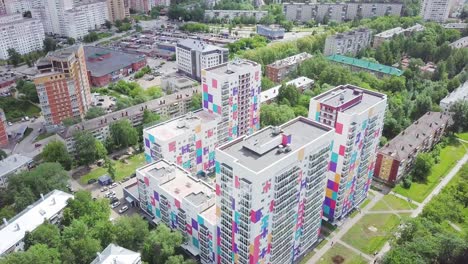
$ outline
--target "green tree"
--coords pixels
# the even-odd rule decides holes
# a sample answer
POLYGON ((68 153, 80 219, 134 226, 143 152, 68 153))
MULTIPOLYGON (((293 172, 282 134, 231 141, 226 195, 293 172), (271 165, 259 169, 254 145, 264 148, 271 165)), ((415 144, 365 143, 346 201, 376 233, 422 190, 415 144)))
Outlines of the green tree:
POLYGON ((67 43, 68 45, 72 45, 76 43, 76 40, 74 38, 70 37, 67 38, 67 43))
POLYGON ((107 162, 106 163, 107 171, 109 175, 112 179, 114 181, 115 181, 116 175, 115 165, 110 159, 106 159, 107 162))
POLYGON ((272 103, 274 104, 263 105, 260 110, 260 116, 261 126, 263 127, 271 125, 275 126, 278 125, 282 124, 294 118, 295 114, 292 108, 287 105, 279 105, 272 103))
POLYGON ((277 85, 271 80, 267 77, 262 77, 261 79, 261 83, 262 91, 265 91, 277 85))
POLYGON ((144 242, 142 252, 142 260, 143 260, 151 264, 160 263, 183 263, 183 257, 174 256, 177 248, 182 244, 183 240, 183 236, 178 232, 172 232, 167 226, 163 225, 159 225, 156 229, 150 232, 144 242), (178 260, 182 260, 182 262, 177 262, 178 260), (173 256, 170 260, 168 259, 173 256))
POLYGON ((50 264, 61 264, 62 262, 58 250, 54 248, 50 248, 42 244, 38 244, 31 247, 27 251, 23 252, 16 252, 6 255, 4 258, 0 259, 0 264, 21 264, 25 263, 50 264))
POLYGON ((191 99, 190 106, 191 111, 193 111, 201 108, 202 106, 202 94, 200 93, 195 93, 192 97, 191 99))
POLYGON ((148 223, 144 219, 137 215, 133 215, 128 217, 126 216, 118 218, 115 223, 115 229, 117 230, 115 242, 119 245, 128 249, 136 251, 140 249, 147 236, 149 232, 148 227, 148 223))
POLYGON ((57 45, 56 41, 52 38, 50 37, 46 37, 43 42, 44 48, 44 52, 48 53, 47 52, 56 50, 57 46, 57 45))
POLYGON ((64 143, 60 141, 55 140, 50 142, 49 142, 44 148, 42 152, 42 157, 45 162, 57 162, 61 164, 65 170, 70 170, 71 168, 72 163, 72 159, 64 143))
POLYGON ((24 239, 24 249, 26 250, 35 245, 40 244, 46 245, 50 248, 58 248, 61 243, 61 237, 59 228, 55 225, 48 222, 46 222, 37 227, 33 232, 26 232, 24 239))
POLYGON ((106 20, 105 23, 105 25, 107 29, 111 29, 112 27, 112 23, 108 20, 106 20))
POLYGON ((62 120, 62 124, 67 127, 71 126, 75 124, 77 124, 81 122, 81 119, 78 117, 69 117, 67 118, 66 118, 62 120))
POLYGON ((157 19, 159 16, 160 8, 156 7, 152 7, 152 8, 150 12, 150 17, 154 19, 157 19))
POLYGON ((453 114, 452 118, 453 120, 452 129, 456 132, 468 131, 468 102, 463 100, 460 100, 456 102, 451 106, 450 110, 453 114))
POLYGON ((95 239, 100 241, 102 249, 106 247, 115 240, 116 234, 119 231, 115 229, 115 228, 112 222, 107 219, 102 219, 95 222, 93 227, 91 230, 91 236, 95 239))
POLYGON ((13 207, 9 205, 6 205, 0 209, 0 219, 4 219, 4 218, 8 220, 16 215, 16 213, 13 207))
POLYGON ((283 84, 279 89, 278 92, 277 101, 281 104, 285 104, 290 106, 294 106, 297 105, 299 98, 300 95, 297 89, 294 85, 287 85, 283 84))
POLYGON ((105 110, 103 108, 99 107, 91 107, 91 109, 90 107, 86 113, 85 118, 87 120, 88 120, 96 118, 100 116, 102 116, 106 114, 105 110))
POLYGON ((19 79, 16 83, 16 87, 17 91, 23 94, 24 94, 24 98, 27 100, 29 100, 35 103, 39 103, 39 100, 35 84, 29 81, 26 81, 22 79, 19 79))
POLYGON ((14 66, 15 67, 19 65, 21 63, 22 59, 21 54, 17 52, 14 48, 10 48, 7 50, 8 56, 8 62, 14 66))
POLYGON ((422 182, 426 181, 429 174, 433 165, 434 165, 434 160, 431 154, 429 153, 419 153, 416 158, 413 169, 413 173, 412 173, 414 180, 422 182))
POLYGON ((79 220, 74 220, 71 225, 64 228, 62 235, 62 243, 60 249, 62 256, 62 263, 67 264, 87 264, 91 262, 95 257, 97 252, 98 252, 102 249, 99 240, 92 238, 90 229, 88 227, 85 223, 79 220))
POLYGON ((94 31, 89 33, 83 37, 83 42, 88 43, 90 43, 98 40, 99 39, 99 35, 95 32, 94 31))
POLYGON ((8 156, 4 150, 0 149, 0 161, 4 159, 8 156))
POLYGON ((143 123, 144 125, 156 122, 161 120, 161 116, 158 114, 152 112, 146 109, 145 109, 143 113, 143 123))
POLYGON ((97 160, 104 158, 106 153, 103 147, 101 142, 95 139, 93 135, 88 131, 78 131, 73 134, 75 145, 75 151, 77 160, 80 165, 89 165, 97 160))
POLYGON ((138 135, 136 130, 127 119, 115 122, 110 125, 110 135, 111 141, 114 147, 118 149, 124 148, 135 145, 138 140, 138 135))
POLYGON ((75 193, 74 198, 69 200, 67 206, 64 210, 62 224, 66 225, 70 225, 73 221, 79 219, 90 227, 92 227, 96 224, 102 221, 108 221, 110 216, 110 210, 108 200, 104 199, 98 199, 94 201, 90 193, 86 191, 79 191, 75 193))

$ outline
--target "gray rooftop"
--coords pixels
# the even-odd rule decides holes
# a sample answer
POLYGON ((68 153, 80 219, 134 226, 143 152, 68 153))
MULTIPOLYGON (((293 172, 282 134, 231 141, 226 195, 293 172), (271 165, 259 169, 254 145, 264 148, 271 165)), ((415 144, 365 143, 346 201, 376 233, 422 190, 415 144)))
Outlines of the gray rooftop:
POLYGON ((276 61, 268 65, 268 67, 279 68, 281 68, 293 65, 300 63, 305 60, 314 57, 310 54, 305 52, 298 54, 279 60, 276 61))
POLYGON ((85 46, 84 49, 86 60, 86 64, 88 71, 90 71, 92 76, 100 77, 111 73, 129 66, 134 63, 145 60, 145 57, 140 55, 131 54, 111 49, 93 46, 85 46), (107 57, 100 59, 101 56, 110 54, 110 57, 107 57))
POLYGON ((2 160, 0 160, 0 176, 6 175, 13 172, 19 168, 20 168, 27 165, 28 164, 33 161, 31 158, 18 154, 14 154, 2 160))
POLYGON ((218 50, 227 50, 226 48, 222 48, 214 45, 208 44, 199 40, 191 39, 183 39, 182 41, 181 39, 177 45, 179 47, 183 47, 188 49, 197 51, 202 52, 206 52, 218 50))
POLYGON ((232 60, 227 63, 221 64, 210 68, 204 69, 208 72, 212 72, 213 73, 222 75, 227 74, 233 74, 240 70, 245 69, 244 67, 256 66, 259 64, 255 62, 248 60, 236 58, 236 59, 232 60))
POLYGON ((141 263, 141 258, 140 253, 136 252, 130 250, 111 243, 100 253, 98 255, 90 264, 136 264, 141 263))
POLYGON ((212 198, 207 195, 207 194, 203 192, 198 192, 200 193, 192 193, 186 196, 185 198, 189 201, 196 206, 198 206, 210 200, 212 198))
POLYGON ((443 105, 449 105, 459 100, 468 100, 468 81, 465 81, 462 85, 441 100, 440 104, 443 105))
POLYGON ((293 152, 316 140, 320 137, 328 133, 333 133, 333 128, 323 125, 319 123, 303 117, 298 117, 284 124, 279 127, 280 131, 275 131, 275 127, 269 126, 247 137, 242 137, 235 140, 220 147, 219 150, 236 159, 238 163, 253 171, 258 172, 278 162, 283 158, 289 155, 293 152), (279 153, 277 148, 282 142, 283 135, 287 136, 291 135, 290 151, 279 153))
POLYGON ((432 136, 435 131, 441 127, 451 122, 451 117, 449 114, 437 112, 428 112, 395 137, 383 147, 379 149, 379 152, 385 155, 390 155, 399 161, 407 159, 410 154, 418 147, 421 146, 426 139, 432 136))
POLYGON ((341 85, 322 94, 318 96, 313 98, 321 103, 334 107, 342 107, 340 110, 345 113, 359 113, 369 108, 383 100, 386 100, 386 95, 384 94, 368 90, 352 85, 346 84, 348 85, 341 85), (352 101, 354 103, 348 103, 352 101))

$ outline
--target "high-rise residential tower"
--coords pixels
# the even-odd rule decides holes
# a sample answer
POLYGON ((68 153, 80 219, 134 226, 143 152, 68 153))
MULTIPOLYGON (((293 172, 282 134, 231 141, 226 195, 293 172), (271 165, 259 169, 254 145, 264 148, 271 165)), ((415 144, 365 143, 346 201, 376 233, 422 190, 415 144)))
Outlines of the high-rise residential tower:
POLYGON ((439 22, 445 22, 448 18, 451 6, 454 1, 450 0, 422 0, 421 5, 420 16, 425 20, 427 20, 439 22))
POLYGON ((351 85, 342 85, 310 99, 309 118, 321 123, 335 128, 334 140, 326 187, 326 195, 323 210, 324 217, 333 222, 344 216, 365 199, 372 180, 376 154, 382 130, 387 101, 386 95, 364 89, 351 85))
POLYGON ((221 146, 216 150, 216 210, 218 225, 216 236, 218 257, 217 263, 291 263, 315 243, 319 236, 322 217, 322 210, 330 151, 334 133, 332 128, 303 117, 298 117, 278 127, 267 127, 249 136, 243 136, 221 146))
POLYGON ((261 82, 261 65, 255 62, 247 60, 237 59, 224 64, 202 70, 202 97, 203 109, 212 113, 214 113, 222 118, 219 128, 218 135, 219 144, 236 138, 243 135, 251 134, 259 129, 260 125, 260 104, 261 82))
POLYGON ((68 48, 48 53, 46 57, 38 61, 36 65, 40 74, 36 75, 34 80, 37 90, 42 111, 48 126, 59 125, 64 119, 71 118, 82 118, 85 114, 91 102, 91 96, 83 46, 76 45, 68 48))
POLYGON ((107 0, 107 4, 109 9, 109 20, 113 22, 117 20, 122 20, 130 15, 129 10, 128 1, 124 0, 107 0))

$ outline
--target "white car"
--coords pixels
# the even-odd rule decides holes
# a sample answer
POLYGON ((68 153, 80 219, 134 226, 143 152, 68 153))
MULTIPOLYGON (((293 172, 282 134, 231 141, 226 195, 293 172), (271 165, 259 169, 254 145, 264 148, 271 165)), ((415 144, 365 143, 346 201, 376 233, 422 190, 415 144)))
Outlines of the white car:
POLYGON ((113 209, 119 206, 120 205, 120 201, 118 201, 114 203, 111 205, 112 210, 113 209))
POLYGON ((108 188, 106 187, 104 187, 99 190, 102 192, 104 192, 108 190, 108 188))
POLYGON ((109 187, 109 189, 112 189, 118 186, 118 184, 114 182, 115 183, 112 183, 109 187))
POLYGON ((125 212, 129 209, 128 206, 124 206, 119 210, 119 214, 121 214, 125 212))

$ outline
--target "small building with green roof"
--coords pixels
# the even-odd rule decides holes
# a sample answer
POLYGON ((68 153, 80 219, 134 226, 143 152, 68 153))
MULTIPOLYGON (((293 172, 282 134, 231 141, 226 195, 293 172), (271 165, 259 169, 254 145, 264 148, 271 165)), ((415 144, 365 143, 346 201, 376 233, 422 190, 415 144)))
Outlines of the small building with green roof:
POLYGON ((326 58, 331 61, 337 63, 342 64, 349 67, 353 71, 367 71, 375 75, 380 78, 389 75, 396 76, 400 76, 403 74, 403 70, 393 67, 372 62, 360 59, 345 56, 336 54, 335 55, 327 56, 326 58))

